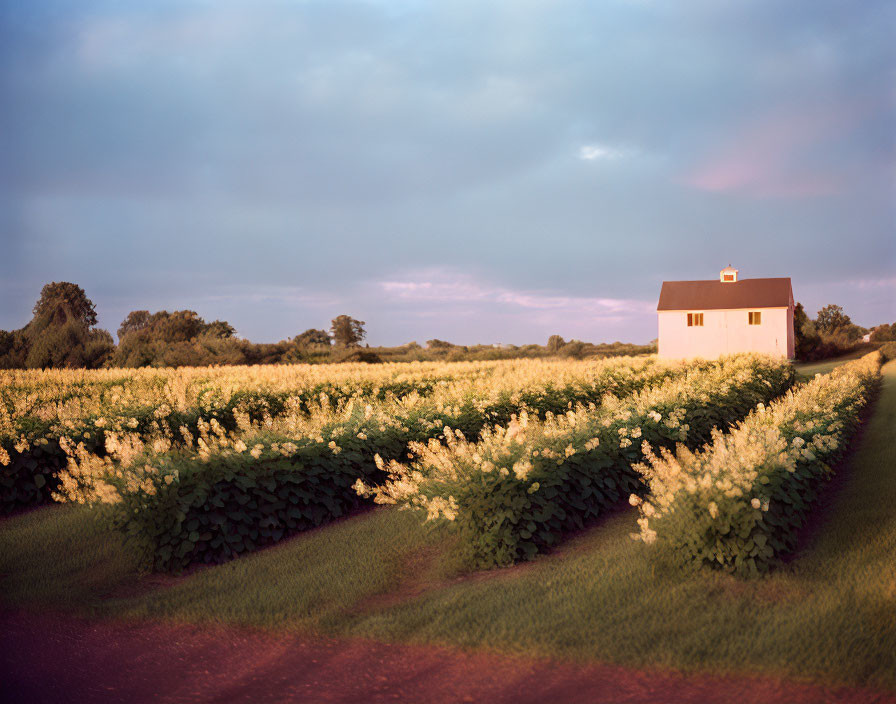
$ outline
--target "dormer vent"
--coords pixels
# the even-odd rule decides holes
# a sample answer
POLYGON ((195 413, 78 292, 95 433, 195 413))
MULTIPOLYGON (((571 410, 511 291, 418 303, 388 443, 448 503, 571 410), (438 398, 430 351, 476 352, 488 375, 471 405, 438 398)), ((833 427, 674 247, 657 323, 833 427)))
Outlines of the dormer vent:
POLYGON ((738 270, 734 268, 729 264, 729 266, 721 270, 719 276, 721 282, 726 283, 733 283, 737 282, 738 278, 738 270))

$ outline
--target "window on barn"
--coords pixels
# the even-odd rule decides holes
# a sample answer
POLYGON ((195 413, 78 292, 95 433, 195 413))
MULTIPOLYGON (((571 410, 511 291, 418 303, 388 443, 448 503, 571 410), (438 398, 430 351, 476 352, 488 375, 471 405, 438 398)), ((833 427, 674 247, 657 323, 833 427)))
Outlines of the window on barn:
POLYGON ((703 326, 703 313, 687 313, 687 323, 688 327, 703 326))
POLYGON ((748 315, 749 321, 749 325, 761 325, 761 311, 755 312, 749 312, 748 315))
POLYGON ((736 279, 735 278, 734 274, 724 274, 723 277, 723 281, 728 282, 732 282, 736 279))

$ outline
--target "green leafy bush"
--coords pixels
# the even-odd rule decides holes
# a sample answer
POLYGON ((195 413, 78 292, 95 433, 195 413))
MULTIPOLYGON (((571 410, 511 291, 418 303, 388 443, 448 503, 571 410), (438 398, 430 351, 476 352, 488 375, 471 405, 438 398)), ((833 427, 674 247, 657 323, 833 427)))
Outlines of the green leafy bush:
POLYGON ((21 454, 12 446, 6 451, 10 461, 0 466, 0 515, 9 514, 17 510, 39 505, 50 500, 52 495, 58 488, 58 472, 66 466, 66 455, 59 446, 58 441, 49 441, 44 445, 38 445, 21 454))
POLYGON ((218 563, 275 542, 287 535, 314 527, 344 515, 360 502, 350 487, 358 476, 370 476, 369 467, 357 453, 345 452, 339 461, 315 453, 313 447, 285 457, 269 456, 257 459, 242 455, 219 456, 212 465, 196 468, 183 466, 177 481, 166 484, 165 477, 177 476, 177 462, 158 475, 156 483, 143 485, 142 492, 125 492, 123 502, 106 508, 108 519, 146 552, 154 570, 178 571, 194 563, 218 563))

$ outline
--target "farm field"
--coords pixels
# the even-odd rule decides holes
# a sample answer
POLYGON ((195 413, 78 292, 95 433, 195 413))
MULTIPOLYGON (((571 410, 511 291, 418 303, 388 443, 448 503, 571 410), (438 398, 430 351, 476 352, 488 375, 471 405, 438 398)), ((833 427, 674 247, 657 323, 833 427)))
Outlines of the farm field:
MULTIPOLYGON (((146 556, 97 518, 97 509, 78 505, 45 506, 0 522, 0 589, 5 606, 33 610, 61 610, 85 617, 135 621, 238 625, 307 634, 468 647, 506 653, 718 673, 759 673, 838 685, 896 690, 896 568, 891 557, 896 546, 896 525, 891 508, 896 497, 896 455, 890 437, 896 424, 896 362, 887 363, 877 402, 850 455, 839 460, 836 482, 824 492, 795 553, 764 576, 745 579, 721 571, 681 569, 655 559, 649 546, 630 537, 641 530, 639 509, 611 496, 597 514, 582 515, 582 527, 564 525, 559 543, 535 546, 529 562, 489 570, 473 569, 455 520, 422 523, 418 513, 359 503, 348 504, 345 516, 218 566, 186 566, 186 574, 148 573, 146 556)), ((565 444, 594 417, 611 418, 642 406, 625 406, 627 395, 635 391, 644 409, 653 409, 665 396, 628 387, 587 400, 603 406, 555 425, 532 418, 532 428, 520 431, 529 441, 562 436, 565 444)), ((668 368, 650 378, 675 399, 705 378, 710 387, 714 370, 668 368)), ((240 432, 266 439, 265 453, 285 428, 262 420, 240 432)), ((759 398, 752 398, 743 410, 733 402, 725 423, 741 419, 759 398)), ((588 369, 589 393, 596 394, 602 369, 588 369)), ((477 446, 499 464, 502 456, 486 442, 477 446)), ((209 456, 233 456, 220 444, 209 456)), ((783 383, 763 403, 771 403, 787 386, 783 383)), ((627 378, 612 364, 614 384, 627 378)), ((752 368, 775 378, 776 367, 752 368)), ((607 442, 581 452, 600 453, 607 442)), ((460 513, 473 510, 458 497, 460 513)), ((555 463, 565 468, 575 453, 555 463)))

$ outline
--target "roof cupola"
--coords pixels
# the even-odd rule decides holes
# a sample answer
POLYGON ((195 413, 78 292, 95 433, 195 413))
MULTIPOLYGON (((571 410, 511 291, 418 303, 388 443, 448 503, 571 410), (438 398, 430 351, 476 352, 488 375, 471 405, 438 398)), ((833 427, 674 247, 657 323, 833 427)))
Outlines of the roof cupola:
POLYGON ((738 270, 730 265, 720 271, 720 281, 724 283, 732 283, 737 282, 738 278, 738 270))

